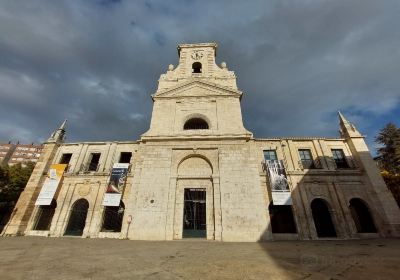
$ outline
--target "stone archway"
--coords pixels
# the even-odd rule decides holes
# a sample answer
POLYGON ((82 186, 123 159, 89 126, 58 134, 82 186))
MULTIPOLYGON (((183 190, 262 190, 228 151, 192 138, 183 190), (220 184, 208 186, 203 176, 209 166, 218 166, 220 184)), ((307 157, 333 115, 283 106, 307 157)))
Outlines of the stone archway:
POLYGON ((358 198, 352 198, 349 203, 349 206, 352 217, 356 226, 358 234, 359 233, 377 233, 377 230, 373 219, 368 206, 364 201, 358 198))
POLYGON ((179 239, 187 237, 201 237, 209 239, 215 239, 215 233, 214 192, 212 177, 213 171, 212 166, 206 158, 197 155, 186 157, 178 164, 177 174, 175 214, 174 227, 174 239, 179 239))
POLYGON ((314 222, 318 237, 337 237, 337 234, 335 228, 330 211, 330 209, 329 205, 325 200, 320 198, 315 198, 311 203, 312 214, 314 222))
POLYGON ((89 204, 87 200, 85 199, 78 199, 73 205, 70 214, 67 226, 64 235, 81 236, 82 236, 86 224, 86 220, 88 212, 89 204))

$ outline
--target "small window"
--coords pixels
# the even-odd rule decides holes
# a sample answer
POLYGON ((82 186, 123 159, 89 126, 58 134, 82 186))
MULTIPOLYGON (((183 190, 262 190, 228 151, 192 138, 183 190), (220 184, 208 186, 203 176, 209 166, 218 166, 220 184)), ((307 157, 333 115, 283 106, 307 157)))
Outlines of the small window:
POLYGON ((102 154, 98 153, 92 153, 90 157, 89 165, 88 166, 87 171, 97 171, 99 163, 100 155, 102 154))
POLYGON ((299 152, 300 159, 301 163, 302 164, 304 169, 311 169, 315 168, 315 166, 312 158, 311 151, 308 149, 300 149, 299 152))
POLYGON ((194 62, 192 65, 192 73, 202 73, 202 64, 199 62, 194 62))
POLYGON ((200 118, 191 118, 193 119, 189 119, 184 125, 184 130, 190 130, 205 129, 209 129, 208 123, 204 120, 200 118))
POLYGON ((70 153, 67 153, 63 154, 61 158, 59 163, 62 164, 69 164, 70 160, 71 160, 72 154, 70 153))
POLYGON ((346 160, 344 153, 342 149, 332 149, 332 152, 333 158, 335 162, 336 166, 338 169, 342 169, 349 168, 349 166, 346 160))
POLYGON ((132 153, 130 152, 121 152, 120 156, 119 163, 130 163, 131 157, 132 157, 132 153))
POLYGON ((277 160, 277 158, 276 151, 274 150, 264 150, 264 159, 267 160, 277 160))

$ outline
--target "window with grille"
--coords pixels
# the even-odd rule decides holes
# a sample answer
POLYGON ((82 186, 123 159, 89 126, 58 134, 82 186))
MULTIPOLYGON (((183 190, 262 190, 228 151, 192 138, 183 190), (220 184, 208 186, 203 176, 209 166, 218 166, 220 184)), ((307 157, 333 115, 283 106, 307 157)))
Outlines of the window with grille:
POLYGON ((309 149, 299 149, 299 154, 301 163, 304 169, 311 169, 315 168, 314 162, 312 157, 311 150, 309 149))
POLYGON ((277 158, 276 151, 274 150, 266 150, 262 151, 264 152, 264 159, 267 160, 277 160, 277 158))
POLYGON ((89 165, 88 166, 87 171, 97 171, 99 165, 100 153, 92 153, 90 157, 89 165))
POLYGON ((346 158, 342 149, 332 149, 332 152, 333 158, 335 162, 336 166, 338 169, 349 168, 348 161, 347 163, 346 158))

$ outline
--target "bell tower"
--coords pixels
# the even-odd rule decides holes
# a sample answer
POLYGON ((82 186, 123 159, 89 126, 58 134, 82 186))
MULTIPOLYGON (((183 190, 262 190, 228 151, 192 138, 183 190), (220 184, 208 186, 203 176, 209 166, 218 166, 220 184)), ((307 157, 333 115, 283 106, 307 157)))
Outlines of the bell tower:
POLYGON ((178 66, 170 64, 166 73, 161 75, 157 91, 152 96, 154 103, 150 129, 141 137, 144 141, 175 138, 190 139, 233 138, 251 138, 252 134, 244 128, 242 118, 240 102, 243 93, 237 88, 236 77, 233 71, 228 70, 226 62, 222 62, 220 66, 216 64, 217 43, 199 43, 197 44, 181 44, 177 47, 179 59, 178 66))

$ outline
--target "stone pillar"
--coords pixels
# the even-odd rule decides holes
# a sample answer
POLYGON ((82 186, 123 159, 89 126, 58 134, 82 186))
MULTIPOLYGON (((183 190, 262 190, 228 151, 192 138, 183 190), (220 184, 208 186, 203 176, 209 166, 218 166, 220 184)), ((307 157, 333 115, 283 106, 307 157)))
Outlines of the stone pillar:
POLYGON ((9 222, 4 229, 3 234, 7 236, 24 235, 27 228, 27 226, 35 207, 35 202, 47 175, 48 170, 50 165, 59 146, 57 143, 45 143, 43 151, 38 161, 24 190, 21 194, 15 207, 13 211, 9 222))
POLYGON ((393 197, 386 185, 382 177, 376 164, 373 159, 362 135, 355 127, 355 126, 345 119, 343 115, 339 112, 340 125, 342 137, 346 140, 352 153, 359 163, 364 171, 369 182, 366 186, 368 194, 372 197, 379 214, 384 222, 382 225, 378 225, 381 233, 385 236, 400 237, 400 210, 393 197))
POLYGON ((222 241, 222 220, 221 201, 220 180, 219 176, 217 176, 213 175, 212 180, 213 193, 214 201, 214 227, 215 225, 214 239, 218 241, 222 241))

